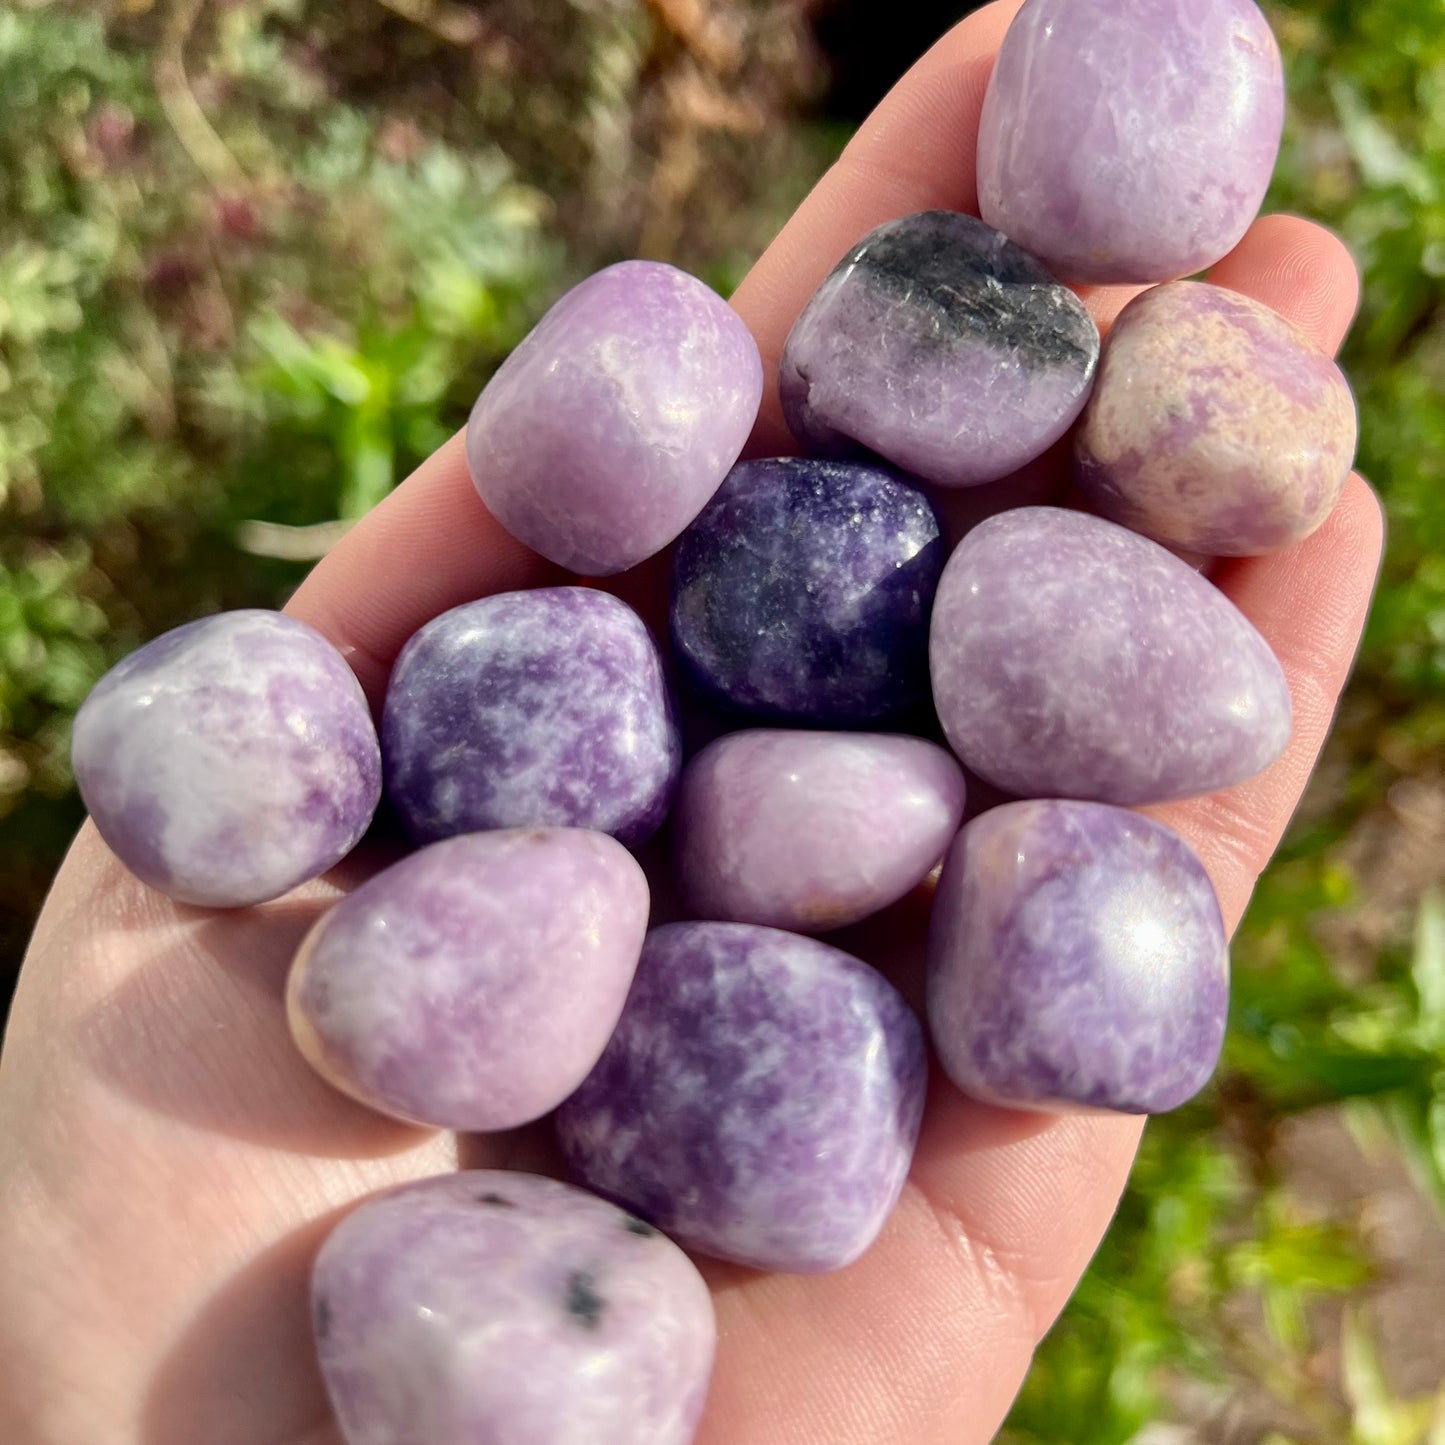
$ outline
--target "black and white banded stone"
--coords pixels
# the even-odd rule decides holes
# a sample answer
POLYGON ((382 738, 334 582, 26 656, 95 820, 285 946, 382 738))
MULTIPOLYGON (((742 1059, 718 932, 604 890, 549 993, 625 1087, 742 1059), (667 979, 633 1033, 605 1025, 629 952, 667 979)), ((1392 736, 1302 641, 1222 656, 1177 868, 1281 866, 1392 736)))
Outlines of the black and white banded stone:
POLYGON ((1089 397, 1099 356, 1099 333, 1079 298, 1003 234, 964 214, 933 210, 888 223, 866 236, 833 271, 800 315, 785 345, 780 365, 780 394, 786 418, 797 439, 816 455, 838 458, 871 451, 918 477, 945 486, 968 486, 1002 478, 1043 453, 1069 429, 1089 397))

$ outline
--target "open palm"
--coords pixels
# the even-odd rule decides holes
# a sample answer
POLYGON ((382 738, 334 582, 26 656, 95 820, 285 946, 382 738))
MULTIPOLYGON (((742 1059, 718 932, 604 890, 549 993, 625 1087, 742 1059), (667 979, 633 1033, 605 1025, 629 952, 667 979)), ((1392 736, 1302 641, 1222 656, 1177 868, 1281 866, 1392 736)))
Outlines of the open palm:
MULTIPOLYGON (((346 1207, 380 1187, 466 1165, 548 1166, 538 1132, 473 1141, 413 1129, 372 1115, 319 1082, 291 1047, 280 1000, 286 967, 303 932, 361 864, 261 908, 216 914, 178 906, 131 880, 88 825, 76 843, 45 909, 19 986, 0 1072, 0 1440, 32 1445, 338 1445, 308 1337, 307 1277, 316 1246, 346 1207)), ((720 1325, 719 1359, 701 1441, 706 1445, 963 1445, 992 1436, 1038 1343, 1077 1280, 1115 1208, 1141 1129, 1131 1118, 1025 1116, 972 1102, 935 1076, 911 1182, 877 1244, 854 1267, 811 1279, 710 1266, 720 1325)), ((1361 629, 1382 541, 1379 508, 1356 477, 1326 526, 1293 551, 1225 565, 1215 579, 1271 642, 1289 677, 1296 713, 1289 752, 1266 775, 1223 794, 1154 810, 1201 852, 1233 926, 1296 803, 1323 739, 1361 629)), ((793 318, 835 260, 877 223, 922 209, 973 210, 977 119, 993 57, 1018 0, 1001 0, 963 22, 922 60, 880 107, 741 287, 733 303, 754 331, 771 374, 793 318)), ((401 643, 437 612, 481 595, 555 580, 551 568, 501 532, 477 501, 455 438, 350 534, 299 591, 289 610, 323 630, 347 655, 375 702, 401 643)), ((1260 220, 1211 278, 1273 306, 1330 350, 1339 345, 1357 300, 1354 268, 1339 242, 1302 219, 1260 220)), ((907 904, 844 940, 910 988, 916 980, 923 911, 907 904)), ((771 398, 753 436, 752 454, 786 453, 791 443, 771 398)), ((656 616, 663 572, 653 565, 622 581, 630 600, 656 616)), ((1087 300, 1104 325, 1133 292, 1100 289, 1087 300)), ((1030 499, 1067 482, 1059 459, 1028 478, 1030 499)), ((970 508, 999 488, 960 498, 970 508)))

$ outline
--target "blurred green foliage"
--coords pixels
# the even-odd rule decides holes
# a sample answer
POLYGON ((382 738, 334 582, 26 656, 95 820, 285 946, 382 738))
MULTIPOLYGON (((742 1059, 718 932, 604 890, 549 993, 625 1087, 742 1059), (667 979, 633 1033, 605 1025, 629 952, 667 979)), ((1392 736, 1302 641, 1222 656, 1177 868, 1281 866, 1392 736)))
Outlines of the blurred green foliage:
MULTIPOLYGON (((796 117, 815 80, 798 7, 753 0, 446 4, 439 0, 256 0, 83 3, 25 0, 0 11, 0 967, 16 962, 40 896, 79 817, 66 762, 69 716, 104 667, 147 635, 224 606, 278 604, 317 553, 458 425, 480 383, 567 278, 625 253, 675 258, 727 290, 837 141, 796 117)), ((1388 1137, 1437 1205, 1445 1192, 1445 495, 1445 22, 1436 0, 1296 0, 1270 9, 1287 56, 1293 105, 1272 205, 1321 218, 1344 234, 1364 270, 1363 312, 1345 354, 1363 412, 1361 465, 1384 495, 1391 535, 1381 592, 1336 736, 1295 829, 1260 889, 1237 943, 1234 1021, 1220 1078, 1205 1099, 1152 1125, 1118 1220, 1077 1296, 1044 1346, 1007 1431, 1021 1445, 1117 1445, 1176 1420, 1207 1441, 1227 1405, 1246 1410, 1240 1439, 1277 1445, 1445 1445, 1445 1398, 1399 1387, 1367 1302, 1381 1281, 1368 1230, 1299 1189, 1281 1145, 1294 1120, 1334 1107, 1371 1159, 1388 1137)))

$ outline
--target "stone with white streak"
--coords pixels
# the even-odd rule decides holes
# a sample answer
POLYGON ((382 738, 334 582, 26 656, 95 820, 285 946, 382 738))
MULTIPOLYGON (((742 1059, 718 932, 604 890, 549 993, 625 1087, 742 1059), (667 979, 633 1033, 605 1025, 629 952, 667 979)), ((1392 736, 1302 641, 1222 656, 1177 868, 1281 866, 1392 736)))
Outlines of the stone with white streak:
POLYGON ((376 733, 362 689, 344 659, 321 634, 299 620, 260 609, 221 614, 177 628, 126 657, 101 679, 76 715, 72 740, 73 765, 82 796, 101 835, 128 868, 149 885, 185 903, 217 907, 244 906, 275 898, 340 862, 365 834, 380 797, 381 769, 376 733))

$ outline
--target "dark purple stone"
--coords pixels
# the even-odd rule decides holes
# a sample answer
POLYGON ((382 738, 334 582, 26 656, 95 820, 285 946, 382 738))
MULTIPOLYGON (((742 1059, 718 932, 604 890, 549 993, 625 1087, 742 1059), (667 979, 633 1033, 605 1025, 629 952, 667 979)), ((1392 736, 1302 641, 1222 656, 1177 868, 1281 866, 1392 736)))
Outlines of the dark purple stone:
POLYGON ((896 474, 877 465, 796 459, 742 462, 678 543, 673 569, 671 628, 676 658, 709 701, 760 718, 834 724, 868 724, 902 716, 928 700, 927 636, 930 611, 947 552, 941 521, 928 499, 896 474))
POLYGON ((903 1187, 917 1137, 924 1097, 926 1064, 920 1025, 895 989, 867 965, 818 941, 764 927, 723 923, 680 923, 651 932, 618 1029, 592 1074, 558 1113, 559 1136, 571 1171, 584 1184, 634 1209, 688 1248, 760 1268, 806 1273, 840 1268, 859 1256, 875 1238, 903 1187))
POLYGON ((938 887, 929 938, 929 1025, 940 1063, 959 1089, 995 1104, 1042 1110, 1104 1109, 1130 1113, 1160 1113, 1186 1102, 1208 1081, 1221 1049, 1228 1007, 1228 949, 1218 902, 1202 864, 1183 839, 1162 824, 1119 807, 1077 801, 1030 801, 999 806, 966 825, 950 851, 938 887))
POLYGON ((393 671, 383 712, 382 745, 388 795, 412 836, 423 843, 466 832, 509 827, 572 826, 607 832, 631 847, 650 837, 665 817, 681 766, 680 740, 659 651, 641 619, 617 598, 589 588, 566 587, 496 595, 452 610, 423 627, 404 648, 393 671))

